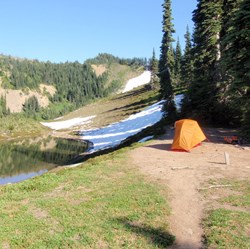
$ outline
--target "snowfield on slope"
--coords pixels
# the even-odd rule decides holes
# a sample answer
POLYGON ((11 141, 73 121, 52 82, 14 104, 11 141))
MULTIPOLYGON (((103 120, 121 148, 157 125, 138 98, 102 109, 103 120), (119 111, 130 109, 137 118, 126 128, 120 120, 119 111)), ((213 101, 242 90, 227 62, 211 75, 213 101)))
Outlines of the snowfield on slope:
POLYGON ((93 143, 91 150, 88 152, 93 152, 107 148, 113 147, 120 144, 124 140, 129 137, 136 134, 147 127, 151 126, 160 120, 162 116, 162 106, 165 101, 161 101, 148 107, 142 111, 136 114, 131 115, 130 117, 119 122, 108 125, 108 126, 97 129, 86 130, 82 130, 79 134, 81 139, 89 141, 93 143))
POLYGON ((41 122, 41 124, 50 128, 54 130, 58 130, 71 128, 72 127, 89 123, 95 116, 87 116, 89 117, 79 118, 75 118, 68 120, 63 121, 49 122, 41 122))
MULTIPOLYGON (((56 121, 57 120, 61 118, 62 117, 55 119, 56 122, 41 122, 41 124, 50 128, 54 130, 59 130, 66 129, 85 124, 89 123, 95 116, 91 116, 87 117, 83 117, 85 118, 80 117, 68 120, 62 121, 56 121)), ((131 79, 127 81, 126 85, 123 91, 123 93, 127 92, 139 86, 149 83, 151 78, 151 72, 149 71, 144 71, 142 74, 137 77, 131 79)))
MULTIPOLYGON (((132 115, 127 118, 123 120, 98 129, 83 130, 79 133, 81 139, 90 141, 92 144, 92 149, 88 152, 92 153, 96 151, 117 146, 118 145, 127 138, 138 133, 144 129, 155 124, 156 123, 161 120, 163 114, 162 107, 165 101, 162 100, 146 108, 140 112, 132 115)), ((183 95, 176 95, 175 102, 177 109, 179 109, 180 105, 183 95)))
POLYGON ((131 79, 127 81, 126 85, 123 91, 121 92, 123 93, 127 92, 139 86, 141 86, 150 82, 151 76, 151 72, 149 71, 144 71, 142 74, 137 77, 131 79))
MULTIPOLYGON (((162 117, 162 108, 164 101, 162 100, 146 108, 140 112, 132 115, 125 119, 119 122, 113 123, 107 126, 96 129, 85 130, 81 130, 79 133, 82 140, 87 140, 92 143, 92 147, 90 153, 119 145, 123 141, 127 138, 138 133, 145 128, 153 125, 159 121, 162 117)), ((66 129, 91 122, 91 120, 96 116, 89 116, 87 117, 80 117, 68 120, 63 121, 49 122, 43 122, 42 124, 51 128, 55 130, 66 129)), ((145 71, 144 73, 139 76, 128 81, 126 86, 123 92, 129 91, 138 86, 149 83, 151 75, 149 71, 145 71)), ((176 95, 175 101, 177 109, 179 109, 180 105, 183 95, 176 95)))

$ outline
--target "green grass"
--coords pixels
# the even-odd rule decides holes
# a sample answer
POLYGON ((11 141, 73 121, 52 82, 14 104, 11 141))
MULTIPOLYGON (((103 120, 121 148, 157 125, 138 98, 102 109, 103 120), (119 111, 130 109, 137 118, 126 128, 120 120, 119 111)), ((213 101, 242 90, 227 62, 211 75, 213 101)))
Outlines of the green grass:
POLYGON ((228 180, 224 182, 226 183, 224 184, 232 184, 232 189, 235 191, 237 191, 237 194, 230 194, 226 197, 220 199, 220 202, 223 203, 229 204, 233 206, 238 207, 249 208, 250 206, 250 182, 248 181, 236 181, 230 182, 232 181, 228 180))
POLYGON ((250 226, 249 228, 250 220, 250 216, 249 212, 232 211, 224 209, 218 209, 211 212, 205 223, 205 227, 206 241, 208 248, 224 249, 243 249, 250 248, 250 239, 249 234, 250 226))
POLYGON ((25 117, 24 115, 20 114, 12 114, 12 115, 0 118, 0 139, 4 139, 10 137, 14 138, 20 136, 24 136, 22 137, 29 136, 34 136, 42 133, 46 131, 48 129, 44 127, 39 123, 39 122, 33 119, 25 117))
POLYGON ((221 208, 210 210, 204 222, 204 226, 206 243, 208 248, 224 249, 243 249, 250 248, 250 215, 249 211, 250 203, 250 182, 246 180, 238 180, 238 181, 230 179, 222 179, 218 181, 212 183, 219 184, 226 184, 231 185, 230 189, 226 191, 224 190, 216 190, 210 191, 209 195, 215 194, 218 196, 222 196, 218 200, 218 202, 221 206, 221 208), (223 191, 223 194, 219 193, 223 191))
POLYGON ((0 187, 0 247, 21 248, 164 248, 174 242, 174 236, 169 233, 167 220, 169 213, 168 203, 159 193, 158 188, 146 182, 143 178, 126 160, 126 148, 113 153, 89 160, 79 167, 71 169, 64 169, 46 174, 17 184, 0 187))

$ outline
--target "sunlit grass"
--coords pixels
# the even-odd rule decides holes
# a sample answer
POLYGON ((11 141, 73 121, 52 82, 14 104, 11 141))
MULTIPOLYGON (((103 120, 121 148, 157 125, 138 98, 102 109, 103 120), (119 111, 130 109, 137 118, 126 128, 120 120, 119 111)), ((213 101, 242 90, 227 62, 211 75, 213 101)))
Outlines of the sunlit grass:
POLYGON ((91 123, 87 124, 85 128, 91 128, 102 127, 110 124, 116 122, 118 122, 128 117, 133 114, 137 113, 142 110, 148 106, 153 104, 159 100, 159 93, 156 91, 148 90, 147 86, 143 86, 129 92, 104 99, 95 102, 85 106, 81 108, 76 111, 64 116, 63 120, 70 119, 81 116, 85 117, 93 115, 96 117, 91 120, 91 123))
POLYGON ((0 191, 0 248, 7 245, 11 248, 128 248, 164 248, 173 243, 174 238, 168 231, 168 221, 169 210, 167 202, 159 193, 158 188, 146 182, 133 166, 128 164, 126 160, 126 149, 90 160, 77 168, 60 170, 13 185, 1 186, 0 191))
POLYGON ((11 137, 14 138, 20 136, 28 136, 40 134, 40 133, 44 132, 47 128, 43 127, 39 122, 33 119, 25 117, 24 115, 20 114, 12 114, 12 115, 0 118, 0 139, 3 139, 7 137, 11 137))
POLYGON ((249 212, 234 211, 223 209, 218 209, 211 212, 210 213, 205 223, 205 227, 206 227, 205 231, 208 248, 224 249, 241 249, 250 248, 249 226, 250 222, 250 216, 249 212))
POLYGON ((204 226, 206 242, 208 248, 229 249, 241 249, 250 248, 250 215, 249 211, 250 205, 250 182, 246 180, 237 181, 232 179, 221 179, 213 183, 231 186, 226 190, 216 189, 210 191, 206 194, 219 196, 217 201, 221 206, 221 208, 210 210, 204 222, 204 226))

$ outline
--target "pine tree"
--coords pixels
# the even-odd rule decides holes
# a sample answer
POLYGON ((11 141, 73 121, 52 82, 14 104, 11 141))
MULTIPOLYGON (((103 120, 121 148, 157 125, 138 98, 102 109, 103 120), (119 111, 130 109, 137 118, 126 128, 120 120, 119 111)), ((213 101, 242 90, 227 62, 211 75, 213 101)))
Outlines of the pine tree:
POLYGON ((158 63, 155 56, 155 51, 153 48, 153 53, 152 58, 150 62, 150 66, 151 76, 150 85, 151 89, 155 89, 157 84, 158 84, 158 75, 157 77, 158 71, 158 63))
POLYGON ((174 52, 175 59, 174 74, 175 82, 175 86, 180 86, 181 76, 181 68, 182 56, 182 52, 180 44, 179 37, 178 38, 176 45, 175 54, 174 52))
POLYGON ((230 76, 226 86, 228 90, 226 94, 229 100, 229 105, 235 115, 243 125, 245 131, 248 131, 248 135, 250 138, 250 68, 250 35, 249 31, 250 23, 250 4, 249 0, 243 0, 236 2, 239 4, 233 3, 230 0, 226 7, 231 7, 233 11, 231 18, 227 23, 227 26, 225 26, 225 34, 222 41, 224 52, 222 57, 224 65, 226 69, 229 76, 230 76))
POLYGON ((25 102, 23 106, 23 109, 25 113, 29 116, 35 116, 38 111, 39 113, 40 109, 39 103, 37 97, 33 95, 34 96, 29 97, 25 102))
POLYGON ((189 31, 189 27, 187 26, 186 34, 184 35, 185 41, 185 45, 184 54, 182 58, 181 67, 181 85, 185 87, 187 87, 191 84, 193 77, 193 65, 192 50, 191 35, 189 31))
POLYGON ((194 45, 193 51, 194 65, 194 77, 189 88, 188 95, 188 101, 190 112, 198 119, 209 122, 214 120, 216 111, 217 99, 216 100, 218 90, 217 83, 221 80, 221 76, 219 67, 219 63, 221 56, 220 42, 221 20, 222 6, 223 0, 198 0, 197 8, 193 13, 193 20, 195 25, 193 37, 194 45))
POLYGON ((0 117, 8 115, 7 114, 6 101, 6 97, 5 97, 1 95, 0 98, 0 117))
POLYGON ((174 40, 172 35, 175 31, 172 22, 171 0, 165 0, 162 6, 163 8, 163 18, 162 25, 163 25, 162 29, 163 33, 162 42, 160 49, 161 52, 159 62, 159 67, 160 89, 160 93, 162 98, 166 100, 165 107, 164 105, 165 117, 167 114, 168 120, 174 120, 176 116, 176 110, 174 102, 174 93, 173 89, 174 73, 174 57, 172 43, 174 40))
MULTIPOLYGON (((228 93, 232 80, 232 76, 231 74, 225 65, 225 52, 228 47, 228 43, 226 40, 228 36, 229 31, 233 28, 233 22, 232 22, 235 12, 238 8, 240 0, 224 0, 222 5, 221 22, 221 28, 219 36, 220 40, 219 46, 220 48, 220 55, 221 55, 220 59, 216 62, 217 76, 217 89, 216 102, 217 100, 217 110, 214 115, 220 117, 220 123, 235 123, 237 119, 233 109, 229 107, 231 100, 228 93)), ((231 61, 235 58, 230 58, 231 61)))

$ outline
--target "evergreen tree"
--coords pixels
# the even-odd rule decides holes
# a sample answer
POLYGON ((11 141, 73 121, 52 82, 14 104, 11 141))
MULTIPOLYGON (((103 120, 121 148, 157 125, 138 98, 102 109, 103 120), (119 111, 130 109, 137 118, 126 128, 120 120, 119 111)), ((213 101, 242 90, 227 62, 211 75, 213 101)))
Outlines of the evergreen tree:
POLYGON ((176 110, 174 100, 174 93, 173 89, 174 77, 174 57, 172 45, 173 40, 172 34, 175 32, 172 21, 171 0, 165 0, 162 6, 163 8, 163 14, 162 29, 163 33, 162 42, 160 49, 159 69, 160 87, 160 93, 162 98, 166 100, 164 107, 165 116, 167 115, 169 121, 172 120, 173 122, 176 117, 176 110))
POLYGON ((191 35, 189 31, 189 27, 187 26, 186 34, 184 35, 185 41, 185 45, 184 54, 182 58, 181 67, 181 85, 185 87, 187 87, 190 85, 193 78, 192 76, 193 74, 193 65, 192 50, 191 35))
POLYGON ((250 23, 250 4, 249 0, 242 0, 237 2, 238 4, 228 1, 226 8, 227 7, 231 7, 233 11, 231 18, 227 23, 227 26, 225 26, 225 34, 223 37, 222 44, 224 49, 222 59, 223 64, 227 72, 230 77, 228 77, 226 95, 229 100, 229 106, 232 111, 233 109, 234 116, 238 118, 240 122, 244 124, 243 126, 245 131, 248 131, 248 135, 250 138, 250 114, 249 116, 250 110, 250 35, 249 31, 250 23))
POLYGON ((194 45, 193 53, 194 63, 194 76, 188 91, 188 97, 186 103, 191 114, 201 121, 215 121, 219 118, 214 119, 217 107, 217 101, 218 83, 221 79, 219 63, 221 57, 220 40, 221 22, 222 6, 223 0, 198 0, 197 8, 193 13, 193 20, 195 25, 193 37, 194 45))
POLYGON ((174 74, 175 82, 175 86, 180 86, 181 72, 182 53, 181 47, 180 45, 179 36, 176 44, 175 54, 174 52, 175 58, 174 74))
POLYGON ((220 81, 217 82, 218 89, 217 96, 218 105, 217 108, 219 111, 220 115, 219 115, 224 123, 232 123, 232 120, 235 124, 235 115, 230 107, 230 101, 231 101, 229 97, 228 90, 232 81, 232 76, 231 74, 225 65, 225 51, 228 46, 227 40, 227 35, 234 25, 232 21, 234 16, 235 11, 238 9, 239 2, 243 0, 223 0, 222 10, 221 21, 220 42, 221 58, 219 62, 219 68, 221 70, 220 75, 221 76, 220 81))
POLYGON ((158 63, 155 56, 155 51, 153 48, 153 53, 152 58, 150 62, 150 66, 151 76, 150 85, 151 89, 155 89, 156 86, 158 82, 158 75, 157 77, 158 71, 158 63))
POLYGON ((6 96, 1 96, 0 99, 0 117, 6 116, 10 114, 10 112, 9 108, 7 108, 6 100, 6 96))
POLYGON ((40 108, 38 100, 36 96, 32 96, 28 98, 25 102, 23 106, 23 109, 25 113, 29 116, 35 116, 38 111, 39 113, 40 109, 40 108))

